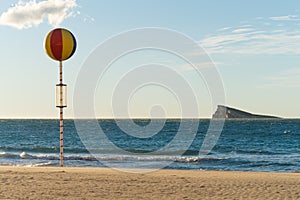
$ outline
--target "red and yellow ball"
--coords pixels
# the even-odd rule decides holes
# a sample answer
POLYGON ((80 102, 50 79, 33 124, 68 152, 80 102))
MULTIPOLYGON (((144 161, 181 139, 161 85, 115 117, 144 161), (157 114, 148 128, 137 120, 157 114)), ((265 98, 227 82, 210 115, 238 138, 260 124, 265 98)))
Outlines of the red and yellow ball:
POLYGON ((69 59, 74 53, 76 49, 76 40, 73 34, 69 31, 60 27, 49 32, 45 39, 45 49, 48 56, 53 59, 59 61, 63 61, 69 59))

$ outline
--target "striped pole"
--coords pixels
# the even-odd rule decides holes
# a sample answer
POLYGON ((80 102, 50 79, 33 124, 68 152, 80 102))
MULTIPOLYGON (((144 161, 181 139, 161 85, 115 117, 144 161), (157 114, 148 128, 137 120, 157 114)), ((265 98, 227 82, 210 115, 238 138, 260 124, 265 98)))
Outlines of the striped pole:
POLYGON ((63 74, 62 67, 62 61, 60 61, 59 64, 59 73, 60 81, 59 79, 60 91, 60 108, 59 106, 60 112, 60 167, 63 167, 64 157, 64 152, 63 133, 64 133, 63 126, 63 87, 62 89, 63 83, 63 77, 62 72, 63 74))
POLYGON ((63 28, 56 28, 48 33, 45 39, 44 45, 47 55, 51 58, 59 62, 59 84, 56 85, 56 105, 60 110, 60 157, 60 167, 63 167, 64 163, 64 140, 63 136, 64 132, 63 128, 63 108, 67 106, 66 103, 66 93, 67 85, 63 84, 63 80, 62 61, 69 59, 74 53, 76 49, 77 43, 76 45, 76 40, 73 34, 69 31, 63 28))

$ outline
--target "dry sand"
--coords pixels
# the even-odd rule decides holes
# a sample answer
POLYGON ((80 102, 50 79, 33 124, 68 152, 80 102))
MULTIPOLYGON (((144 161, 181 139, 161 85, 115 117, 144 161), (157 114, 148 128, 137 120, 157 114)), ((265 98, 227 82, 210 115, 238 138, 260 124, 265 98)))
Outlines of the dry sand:
POLYGON ((71 168, 41 167, 20 167, 2 166, 0 169, 0 199, 161 199, 256 199, 300 199, 300 173, 274 173, 252 172, 235 172, 213 171, 201 171, 161 170, 145 174, 139 174, 127 173, 115 170, 102 168, 71 168))

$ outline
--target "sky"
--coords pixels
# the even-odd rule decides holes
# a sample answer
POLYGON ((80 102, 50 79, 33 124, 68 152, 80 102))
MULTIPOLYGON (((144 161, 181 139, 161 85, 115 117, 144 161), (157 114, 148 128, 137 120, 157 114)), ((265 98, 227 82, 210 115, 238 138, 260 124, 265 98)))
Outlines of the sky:
MULTIPOLYGON (((289 118, 300 118, 300 2, 295 0, 279 1, 260 1, 256 0, 250 1, 229 0, 221 1, 213 0, 209 1, 193 0, 182 1, 166 0, 144 0, 37 0, 1 0, 0 5, 0 30, 1 34, 0 87, 1 98, 0 111, 0 118, 58 118, 58 111, 55 107, 55 86, 58 82, 58 63, 47 56, 44 50, 44 39, 48 32, 57 27, 63 27, 69 29, 75 36, 78 44, 77 49, 73 57, 63 63, 64 67, 64 81, 68 86, 68 106, 65 110, 65 117, 74 118, 73 102, 74 88, 83 64, 97 46, 112 37, 130 30, 148 27, 154 27, 171 30, 183 34, 197 42, 205 51, 211 59, 219 73, 222 80, 226 97, 226 105, 259 114, 267 114, 289 118)), ((96 85, 95 102, 95 116, 107 118, 113 117, 110 105, 113 95, 112 81, 118 82, 122 76, 131 66, 152 63, 163 63, 175 68, 183 64, 179 58, 163 52, 151 52, 151 50, 145 50, 127 56, 114 63, 105 78, 96 85)), ((153 106, 160 105, 164 108, 164 114, 168 117, 180 117, 180 105, 171 93, 163 88, 152 86, 136 92, 128 102, 128 111, 132 117, 149 117, 153 106)), ((181 75, 185 77, 193 87, 199 106, 199 117, 210 117, 215 109, 211 103, 210 94, 205 84, 205 80, 196 76, 188 70, 180 70, 181 75)))

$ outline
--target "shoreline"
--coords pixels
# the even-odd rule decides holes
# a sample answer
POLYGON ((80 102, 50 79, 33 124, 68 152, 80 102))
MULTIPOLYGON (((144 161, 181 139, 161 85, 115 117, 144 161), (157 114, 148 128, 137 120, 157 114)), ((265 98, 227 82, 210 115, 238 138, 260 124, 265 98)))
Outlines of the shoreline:
POLYGON ((215 169, 217 170, 205 169, 192 169, 188 168, 184 169, 168 168, 153 169, 149 168, 120 168, 97 166, 65 166, 61 167, 58 165, 54 165, 46 163, 43 163, 39 164, 18 165, 10 164, 0 164, 0 172, 2 168, 43 168, 52 169, 52 168, 64 170, 63 169, 75 170, 78 169, 78 170, 82 169, 83 170, 88 169, 93 171, 96 170, 105 170, 107 169, 119 172, 127 173, 140 174, 146 174, 155 172, 160 171, 189 171, 200 172, 198 171, 207 172, 219 172, 248 173, 279 173, 277 174, 285 173, 289 174, 290 173, 300 174, 300 169, 296 171, 258 171, 244 170, 246 171, 238 170, 226 170, 220 169, 222 170, 215 169))
POLYGON ((0 166, 0 199, 19 199, 21 198, 40 199, 143 199, 222 199, 227 198, 232 199, 236 198, 249 199, 300 199, 300 173, 296 172, 253 172, 231 171, 213 171, 191 170, 176 170, 164 169, 146 173, 128 173, 109 168, 59 167, 32 167, 10 166, 0 166))

